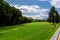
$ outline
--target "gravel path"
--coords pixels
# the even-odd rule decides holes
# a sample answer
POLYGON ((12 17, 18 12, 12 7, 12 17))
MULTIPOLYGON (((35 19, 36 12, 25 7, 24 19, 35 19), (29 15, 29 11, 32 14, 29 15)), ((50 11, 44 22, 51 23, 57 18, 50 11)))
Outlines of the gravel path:
POLYGON ((55 33, 50 40, 57 40, 59 32, 60 32, 60 26, 55 33))

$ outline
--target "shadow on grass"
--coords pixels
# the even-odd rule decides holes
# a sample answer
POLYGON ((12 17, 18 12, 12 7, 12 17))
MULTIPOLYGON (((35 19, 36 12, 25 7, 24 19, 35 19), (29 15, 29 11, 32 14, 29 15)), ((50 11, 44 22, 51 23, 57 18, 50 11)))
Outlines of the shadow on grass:
POLYGON ((0 27, 0 31, 11 29, 18 27, 25 26, 27 25, 21 24, 16 24, 18 25, 14 25, 6 26, 0 27))
POLYGON ((5 33, 0 33, 0 38, 2 38, 3 37, 5 33))

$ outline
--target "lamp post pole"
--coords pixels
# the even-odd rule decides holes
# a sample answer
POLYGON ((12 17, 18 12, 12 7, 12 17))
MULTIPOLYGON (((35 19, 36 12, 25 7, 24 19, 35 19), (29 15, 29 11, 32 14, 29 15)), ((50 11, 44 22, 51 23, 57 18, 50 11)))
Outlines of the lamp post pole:
POLYGON ((56 13, 54 13, 54 27, 56 27, 56 13))

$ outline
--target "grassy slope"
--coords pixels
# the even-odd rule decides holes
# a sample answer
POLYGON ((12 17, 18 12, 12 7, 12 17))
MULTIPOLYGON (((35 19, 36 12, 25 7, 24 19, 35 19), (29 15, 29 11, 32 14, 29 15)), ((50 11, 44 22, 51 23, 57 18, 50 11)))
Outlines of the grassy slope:
MULTIPOLYGON (((57 27, 55 28, 50 24, 46 22, 39 22, 41 23, 38 22, 36 23, 29 23, 21 25, 7 26, 9 27, 3 28, 5 27, 1 28, 0 29, 0 40, 49 40, 55 31, 56 31, 57 27)), ((59 26, 58 24, 57 26, 59 26)))

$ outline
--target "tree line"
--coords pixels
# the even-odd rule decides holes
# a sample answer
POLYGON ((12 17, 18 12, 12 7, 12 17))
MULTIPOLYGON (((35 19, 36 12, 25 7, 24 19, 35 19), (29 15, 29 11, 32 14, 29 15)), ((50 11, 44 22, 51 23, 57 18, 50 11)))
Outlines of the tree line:
POLYGON ((30 18, 27 18, 22 16, 22 12, 14 7, 11 7, 6 1, 2 0, 0 0, 0 26, 10 25, 19 24, 30 22, 34 19, 30 18))
POLYGON ((24 17, 22 16, 22 12, 14 7, 11 7, 6 1, 2 0, 0 0, 0 26, 11 25, 20 24, 24 23, 37 22, 54 22, 52 23, 56 22, 56 23, 60 22, 60 18, 59 14, 55 8, 56 7, 52 7, 50 10, 48 19, 45 20, 35 19, 24 17), (55 15, 55 16, 54 17, 54 15, 55 15))

